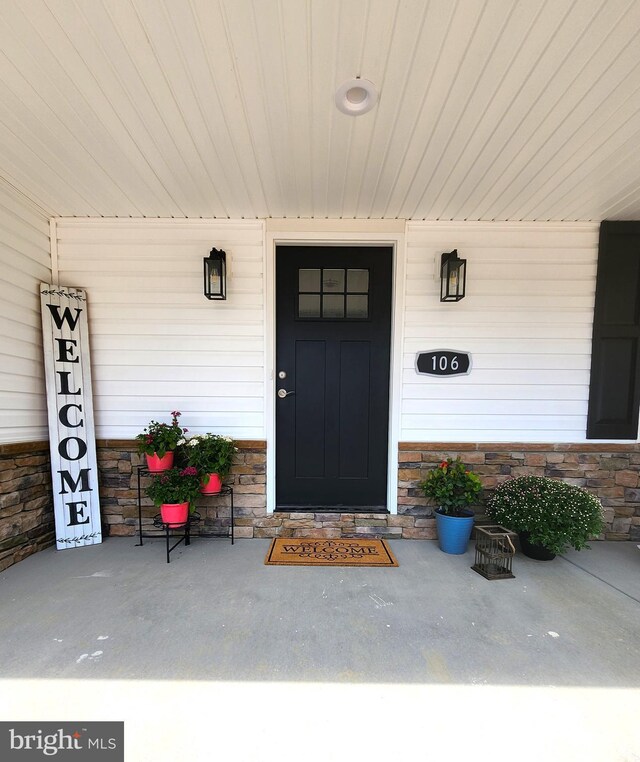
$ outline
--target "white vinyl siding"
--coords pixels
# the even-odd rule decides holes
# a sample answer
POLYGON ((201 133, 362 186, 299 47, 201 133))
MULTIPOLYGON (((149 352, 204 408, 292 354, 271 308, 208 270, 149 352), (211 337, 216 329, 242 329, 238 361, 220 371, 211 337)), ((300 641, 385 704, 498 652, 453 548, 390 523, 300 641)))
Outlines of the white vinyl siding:
POLYGON ((265 363, 264 294, 264 233, 261 221, 135 220, 59 220, 57 225, 60 284, 86 288, 90 326, 97 438, 133 438, 152 419, 169 421, 171 410, 182 411, 181 423, 192 433, 210 431, 242 439, 265 438, 264 393, 265 363), (203 296, 203 259, 214 246, 227 252, 228 270, 227 301, 210 301, 203 296))
MULTIPOLYGON (((596 224, 534 223, 410 223, 406 229, 406 277, 400 285, 402 349, 401 393, 394 398, 400 409, 400 441, 438 441, 585 442, 598 233, 596 224), (414 368, 416 352, 439 348, 458 349, 472 354, 472 370, 469 376, 444 379, 417 375, 414 368), (459 303, 440 304, 436 267, 441 253, 456 248, 468 262, 467 297, 459 303)), ((243 439, 266 437, 264 230, 262 221, 168 220, 58 220, 59 283, 87 289, 98 438, 134 437, 151 418, 167 420, 172 409, 183 411, 183 421, 193 432, 210 430, 243 439), (202 294, 202 259, 213 246, 227 250, 230 270, 227 301, 207 301, 202 294)))
POLYGON ((599 226, 590 224, 408 223, 407 244, 401 422, 401 441, 464 441, 581 442, 585 441, 599 226), (468 376, 439 378, 416 374, 415 353, 439 348, 464 350, 472 355, 472 370, 468 376), (467 262, 467 296, 459 303, 440 303, 437 273, 441 253, 455 249, 467 262))
POLYGON ((6 183, 0 183, 0 319, 3 327, 0 333, 0 443, 5 444, 27 441, 41 441, 48 437, 44 381, 39 288, 40 282, 49 282, 51 277, 48 218, 42 212, 6 183))

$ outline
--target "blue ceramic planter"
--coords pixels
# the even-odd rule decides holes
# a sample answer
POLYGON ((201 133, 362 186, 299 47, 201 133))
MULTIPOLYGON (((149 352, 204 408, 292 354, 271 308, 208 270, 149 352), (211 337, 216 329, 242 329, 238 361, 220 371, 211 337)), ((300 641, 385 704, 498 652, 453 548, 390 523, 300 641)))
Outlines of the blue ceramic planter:
POLYGON ((438 539, 440 548, 443 552, 451 554, 465 554, 473 527, 474 521, 474 513, 470 510, 464 510, 464 516, 453 516, 440 513, 440 509, 436 509, 435 514, 438 539))

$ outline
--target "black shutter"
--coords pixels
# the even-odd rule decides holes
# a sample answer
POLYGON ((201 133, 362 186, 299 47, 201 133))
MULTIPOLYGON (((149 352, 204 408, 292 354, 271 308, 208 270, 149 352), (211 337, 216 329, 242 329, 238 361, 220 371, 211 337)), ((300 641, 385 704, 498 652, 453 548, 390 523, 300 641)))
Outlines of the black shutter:
POLYGON ((640 222, 601 222, 593 334, 592 358, 587 427, 587 439, 636 439, 638 432, 638 414, 640 398, 640 222))

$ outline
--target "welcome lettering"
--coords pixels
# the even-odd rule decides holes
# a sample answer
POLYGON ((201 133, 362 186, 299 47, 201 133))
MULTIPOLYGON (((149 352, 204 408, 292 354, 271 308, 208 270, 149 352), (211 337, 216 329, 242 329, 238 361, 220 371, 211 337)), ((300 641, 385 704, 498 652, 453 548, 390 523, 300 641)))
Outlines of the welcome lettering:
POLYGON ((99 510, 96 491, 95 441, 88 438, 87 424, 92 418, 92 401, 85 399, 83 380, 88 372, 89 357, 84 355, 88 349, 87 332, 87 318, 84 304, 86 300, 83 291, 44 285, 41 287, 43 330, 47 379, 49 420, 56 515, 56 529, 58 548, 101 542, 99 510), (68 306, 71 299, 83 306, 68 306))

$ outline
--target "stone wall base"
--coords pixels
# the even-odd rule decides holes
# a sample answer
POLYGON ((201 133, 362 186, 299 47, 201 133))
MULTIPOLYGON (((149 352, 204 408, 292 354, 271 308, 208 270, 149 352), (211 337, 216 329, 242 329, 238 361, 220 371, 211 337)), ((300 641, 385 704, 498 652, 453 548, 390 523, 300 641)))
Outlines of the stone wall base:
MULTIPOLYGON (((371 513, 284 512, 266 513, 266 443, 261 441, 238 441, 238 451, 230 474, 224 482, 234 488, 235 538, 315 537, 323 538, 378 537, 382 538, 435 539, 435 521, 431 511, 421 507, 407 508, 402 515, 371 513)), ((98 455, 103 523, 107 525, 107 534, 114 536, 134 536, 138 530, 137 467, 144 462, 137 453, 133 442, 126 440, 104 440, 98 443, 98 455)), ((204 496, 198 500, 196 507, 201 516, 201 521, 192 534, 228 534, 230 521, 228 497, 204 496)), ((142 528, 144 533, 158 532, 153 525, 153 518, 159 511, 143 494, 142 507, 142 528)), ((142 488, 147 484, 147 477, 143 477, 142 488)))
POLYGON ((39 443, 25 443, 0 446, 0 572, 32 554, 55 543, 54 521, 49 450, 49 442, 39 443))
MULTIPOLYGON (((524 475, 551 476, 587 488, 600 498, 605 510, 605 539, 640 541, 640 444, 564 444, 400 443, 398 455, 398 515, 372 513, 286 512, 266 513, 266 444, 262 441, 238 442, 239 449, 230 475, 225 481, 234 487, 235 536, 240 538, 309 537, 323 538, 378 537, 397 539, 434 539, 436 535, 433 508, 423 496, 418 486, 428 470, 447 457, 460 457, 483 481, 486 499, 497 485, 508 479, 524 475)), ((0 446, 0 571, 33 553, 54 543, 55 539, 48 442, 0 446)), ((132 440, 100 440, 97 445, 103 531, 105 535, 134 536, 138 530, 137 466, 143 463, 132 440)), ((199 532, 224 535, 228 533, 230 520, 228 497, 202 497, 197 506, 202 518, 199 532)), ((157 509, 143 496, 142 508, 143 531, 151 531, 157 509)))
POLYGON ((418 515, 420 511, 432 512, 418 486, 429 470, 448 457, 458 457, 483 480, 486 499, 497 485, 511 478, 528 475, 534 475, 558 478, 568 483, 586 488, 600 498, 604 508, 606 528, 603 538, 609 540, 640 540, 640 444, 544 444, 502 443, 498 444, 468 443, 457 444, 441 443, 400 443, 399 451, 398 513, 418 515))
MULTIPOLYGON (((640 540, 640 444, 613 444, 433 443, 400 443, 398 455, 398 514, 377 514, 284 512, 266 513, 266 442, 241 442, 231 473, 225 481, 234 487, 236 523, 235 536, 245 538, 306 537, 328 538, 377 537, 412 539, 435 539, 434 506, 428 504, 418 486, 428 470, 447 457, 460 457, 483 481, 486 499, 500 482, 522 475, 541 475, 559 478, 593 491, 602 501, 605 511, 606 529, 604 537, 611 540, 640 540)), ((103 520, 111 535, 135 535, 138 521, 136 466, 142 462, 132 441, 102 441, 98 446, 103 520)), ((229 524, 228 497, 203 497, 196 506, 202 517, 201 531, 208 534, 227 533, 229 524)), ((150 530, 157 510, 145 497, 143 501, 143 530, 150 530)), ((477 506, 477 514, 483 514, 482 506, 477 506)))
POLYGON ((327 538, 356 538, 360 537, 398 539, 409 537, 419 537, 423 539, 435 539, 435 521, 431 519, 425 520, 422 526, 416 530, 413 518, 377 513, 346 513, 276 512, 262 518, 243 517, 237 518, 235 533, 237 537, 262 538, 290 537, 327 538))
MULTIPOLYGON (((137 467, 144 464, 143 458, 137 452, 135 443, 129 440, 100 440, 97 448, 102 516, 107 534, 113 536, 134 536, 138 530, 138 494, 137 467)), ((241 521, 249 518, 258 522, 266 517, 266 447, 263 441, 238 441, 238 449, 231 472, 224 482, 234 489, 235 531, 237 537, 243 537, 241 521)), ((196 508, 202 519, 194 533, 219 534, 228 533, 230 522, 229 497, 212 495, 199 497, 196 508)), ((141 478, 142 498, 142 532, 154 532, 153 519, 159 511, 144 494, 144 489, 151 477, 146 476, 141 478)))

